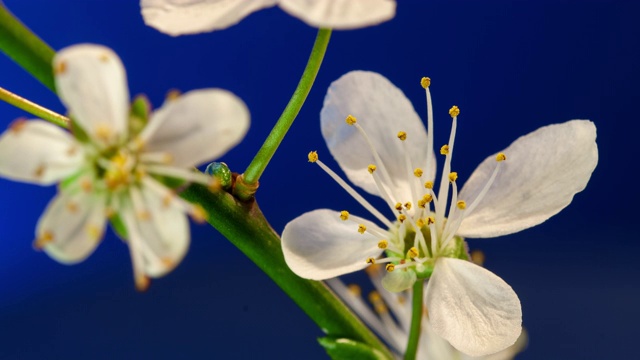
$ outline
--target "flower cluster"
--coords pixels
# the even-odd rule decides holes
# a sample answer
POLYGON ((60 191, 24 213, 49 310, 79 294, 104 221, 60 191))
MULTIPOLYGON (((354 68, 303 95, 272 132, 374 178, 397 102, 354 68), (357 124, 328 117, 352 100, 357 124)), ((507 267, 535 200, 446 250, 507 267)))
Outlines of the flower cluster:
POLYGON ((511 287, 493 273, 469 261, 464 237, 486 238, 510 234, 541 223, 568 205, 576 193, 584 189, 597 163, 596 131, 592 121, 574 120, 561 124, 545 126, 518 139, 505 149, 486 158, 471 175, 462 189, 457 188, 458 173, 452 170, 452 160, 459 110, 455 105, 449 111, 452 121, 449 141, 438 149, 444 160, 439 180, 436 184, 432 110, 429 78, 422 78, 427 100, 427 131, 404 93, 377 73, 354 71, 343 76, 332 84, 326 96, 321 115, 322 132, 331 153, 349 179, 369 193, 384 198, 395 218, 389 220, 320 160, 316 152, 309 153, 309 161, 319 165, 383 225, 352 215, 349 211, 317 210, 304 214, 287 224, 282 234, 282 246, 286 261, 295 273, 309 279, 324 280, 355 271, 374 264, 386 264, 387 275, 380 281, 387 290, 397 292, 407 290, 417 281, 428 280, 425 298, 430 325, 434 332, 459 350, 472 356, 480 356, 497 352, 513 344, 520 335, 522 313, 519 299, 511 287))
POLYGON ((188 203, 161 182, 164 177, 216 187, 216 182, 210 177, 191 170, 194 166, 222 155, 244 137, 249 125, 249 112, 241 100, 225 90, 211 89, 192 91, 170 101, 150 115, 146 127, 136 130, 130 111, 125 70, 118 56, 108 48, 87 44, 72 46, 59 52, 53 60, 57 90, 75 123, 75 130, 73 134, 41 120, 16 120, 0 138, 0 175, 11 179, 45 185, 60 182, 58 194, 50 203, 37 224, 35 245, 60 262, 70 264, 82 261, 92 253, 102 239, 108 218, 123 225, 131 255, 136 286, 141 290, 147 288, 149 277, 159 277, 172 270, 184 257, 190 241, 187 213, 200 222, 208 216, 202 207, 188 203))

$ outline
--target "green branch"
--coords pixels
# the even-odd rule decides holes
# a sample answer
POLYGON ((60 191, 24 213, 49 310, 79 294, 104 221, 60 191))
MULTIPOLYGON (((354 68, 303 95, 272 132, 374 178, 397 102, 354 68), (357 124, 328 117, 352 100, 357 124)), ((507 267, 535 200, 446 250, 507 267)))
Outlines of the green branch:
POLYGON ((317 36, 306 66, 296 89, 280 117, 260 149, 239 180, 239 185, 235 191, 235 195, 244 200, 250 199, 256 191, 259 179, 297 116, 305 101, 312 87, 323 60, 331 35, 331 29, 319 29, 317 36))
POLYGON ((330 337, 351 339, 365 343, 386 355, 389 359, 393 358, 390 352, 370 330, 321 282, 302 279, 291 271, 284 260, 279 237, 270 226, 259 209, 255 201, 242 202, 225 192, 213 193, 200 185, 192 185, 180 195, 188 201, 201 205, 210 215, 208 220, 211 225, 217 229, 261 269, 309 315, 330 337))
POLYGON ((55 51, 32 32, 6 9, 3 3, 0 0, 0 50, 2 51, 14 61, 52 91, 55 92, 55 84, 51 66, 55 51))
POLYGON ((413 287, 412 304, 412 314, 409 337, 404 359, 407 360, 412 360, 416 359, 417 352, 420 338, 421 326, 423 315, 423 301, 424 282, 418 278, 413 287))
POLYGON ((21 97, 5 89, 0 87, 0 100, 4 101, 42 119, 64 128, 69 128, 70 124, 70 119, 21 97))

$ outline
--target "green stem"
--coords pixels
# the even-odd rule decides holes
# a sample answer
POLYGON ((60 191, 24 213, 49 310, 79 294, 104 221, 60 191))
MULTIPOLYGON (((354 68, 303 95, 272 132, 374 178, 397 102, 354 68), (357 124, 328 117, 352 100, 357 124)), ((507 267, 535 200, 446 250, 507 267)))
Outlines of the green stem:
POLYGON ((47 87, 51 90, 55 92, 55 86, 53 74, 51 69, 52 65, 52 60, 55 54, 54 50, 33 33, 13 15, 9 12, 0 0, 0 49, 12 59, 47 87))
POLYGON ((242 199, 248 199, 252 197, 251 191, 255 192, 260 177, 264 171, 302 107, 312 87, 323 60, 331 35, 331 29, 319 29, 316 39, 305 69, 298 84, 292 96, 280 117, 260 149, 243 174, 241 181, 245 187, 240 187, 235 195, 242 199))
POLYGON ((297 303, 327 335, 337 338, 348 338, 365 343, 386 355, 390 360, 394 357, 380 341, 328 288, 323 282, 313 281, 300 278, 289 269, 284 260, 279 237, 265 219, 255 201, 243 202, 224 192, 213 193, 200 185, 192 185, 180 195, 190 202, 200 204, 210 215, 208 221, 257 265, 297 303))
POLYGON ((21 97, 1 87, 0 88, 0 100, 4 101, 42 119, 64 128, 69 128, 70 123, 70 119, 21 97))
POLYGON ((416 357, 419 343, 421 328, 421 324, 423 316, 423 296, 424 282, 420 280, 417 280, 413 287, 412 304, 412 315, 409 338, 404 358, 406 360, 414 360, 416 357))

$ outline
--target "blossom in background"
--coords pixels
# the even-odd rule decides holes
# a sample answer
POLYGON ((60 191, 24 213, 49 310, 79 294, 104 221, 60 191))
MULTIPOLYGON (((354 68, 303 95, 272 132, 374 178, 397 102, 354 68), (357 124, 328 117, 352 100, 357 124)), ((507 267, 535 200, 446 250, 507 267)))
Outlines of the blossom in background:
MULTIPOLYGON (((382 281, 384 269, 379 266, 373 266, 366 269, 375 290, 368 294, 369 306, 363 298, 361 288, 353 283, 347 286, 337 278, 327 280, 328 284, 365 323, 380 335, 383 340, 393 348, 398 358, 403 358, 405 349, 409 338, 411 319, 411 289, 401 292, 394 293, 383 290, 382 281)), ((514 344, 503 350, 493 354, 477 357, 472 357, 457 350, 434 332, 428 320, 428 316, 426 314, 422 320, 422 326, 416 359, 421 360, 445 360, 449 359, 468 360, 509 360, 524 349, 527 343, 527 336, 524 330, 514 344)))
POLYGON ((503 151, 490 156, 481 163, 459 192, 457 184, 458 174, 452 170, 452 157, 459 110, 455 105, 449 111, 452 122, 448 143, 438 148, 444 159, 440 181, 436 184, 433 144, 433 120, 429 78, 423 78, 421 82, 426 91, 428 133, 405 95, 385 78, 376 73, 356 71, 345 75, 332 84, 326 96, 321 115, 322 133, 332 154, 349 179, 369 193, 383 198, 396 218, 391 222, 320 160, 316 152, 309 153, 309 161, 315 162, 370 212, 384 227, 344 211, 321 209, 306 213, 287 224, 281 237, 285 261, 295 273, 304 278, 323 280, 358 270, 375 263, 386 264, 387 273, 381 282, 387 290, 397 292, 409 289, 418 279, 429 279, 425 295, 425 302, 430 314, 430 325, 434 332, 459 350, 472 356, 482 356, 503 350, 515 342, 521 331, 521 308, 519 299, 510 286, 493 273, 470 262, 463 237, 494 237, 513 233, 541 223, 568 205, 576 193, 584 189, 596 165, 598 157, 595 126, 588 120, 575 120, 543 127, 518 139, 503 151))
POLYGON ((172 36, 207 32, 215 30, 224 29, 237 23, 250 14, 258 10, 278 5, 285 11, 312 26, 320 28, 351 29, 375 25, 390 19, 395 15, 396 0, 141 0, 140 4, 142 15, 146 24, 172 36))
POLYGON ((16 120, 0 138, 0 175, 11 179, 45 185, 61 182, 58 192, 37 223, 35 246, 61 263, 72 264, 82 261, 92 253, 102 238, 108 217, 124 225, 132 260, 136 287, 142 290, 148 286, 148 277, 159 277, 172 270, 184 257, 190 241, 187 213, 197 220, 205 220, 206 214, 201 207, 186 202, 159 181, 158 176, 215 186, 211 177, 192 171, 194 166, 222 155, 242 139, 249 126, 249 113, 244 103, 234 95, 222 89, 208 89, 192 91, 167 103, 151 115, 147 124, 141 131, 135 131, 130 122, 129 96, 124 68, 118 56, 111 50, 102 46, 83 44, 64 49, 55 56, 54 68, 57 91, 80 130, 72 134, 42 120, 16 120))

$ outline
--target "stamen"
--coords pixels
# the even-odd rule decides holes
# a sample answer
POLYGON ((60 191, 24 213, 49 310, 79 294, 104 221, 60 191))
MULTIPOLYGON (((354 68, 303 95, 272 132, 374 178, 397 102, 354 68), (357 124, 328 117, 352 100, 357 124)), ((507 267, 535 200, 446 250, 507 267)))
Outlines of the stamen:
POLYGON ((503 163, 506 159, 506 157, 503 153, 499 153, 496 157, 497 164, 491 176, 487 182, 482 190, 474 200, 468 207, 467 211, 464 213, 468 216, 475 208, 484 197, 487 193, 494 181, 503 163))
POLYGON ((424 183, 424 187, 428 189, 433 189, 434 184, 433 181, 428 181, 424 183))
POLYGON ((308 162, 313 163, 315 163, 318 159, 319 158, 317 152, 318 151, 310 151, 308 155, 308 162))
POLYGON ((397 202, 394 207, 397 211, 402 211, 402 204, 399 202, 397 202))
POLYGON ((431 163, 433 155, 433 128, 434 130, 433 121, 433 111, 430 91, 429 87, 430 87, 431 82, 430 78, 425 78, 430 80, 428 80, 428 85, 425 89, 427 106, 427 152, 426 169, 428 172, 431 168, 431 163))
POLYGON ((345 120, 346 123, 351 126, 355 124, 356 124, 357 120, 354 116, 350 115, 348 115, 345 120))
POLYGON ((403 222, 408 218, 403 214, 400 214, 397 219, 398 219, 398 221, 402 223, 403 222))
POLYGON ((358 227, 358 231, 360 234, 364 234, 365 233, 367 229, 366 225, 362 224, 361 223, 358 227))
POLYGON ((158 163, 166 165, 173 163, 174 159, 170 153, 164 152, 157 152, 155 153, 142 153, 140 156, 140 161, 147 163, 158 163))
POLYGON ((371 164, 369 165, 368 165, 367 169, 370 174, 372 174, 376 171, 377 167, 375 165, 371 164))
POLYGON ((397 134, 398 139, 402 140, 400 141, 404 141, 407 139, 407 135, 406 132, 402 131, 399 131, 397 134))
POLYGON ((449 145, 446 144, 442 146, 440 150, 440 154, 443 155, 448 155, 449 153, 449 145))
POLYGON ((455 182, 457 180, 458 176, 457 172, 451 172, 448 177, 450 182, 455 182))
POLYGON ((414 176, 418 177, 418 178, 422 176, 423 174, 423 170, 419 168, 415 168, 417 169, 414 169, 414 176))
POLYGON ((347 287, 352 296, 360 297, 362 293, 361 288, 356 284, 349 284, 347 287))
POLYGON ((425 89, 426 89, 430 86, 431 80, 429 77, 423 77, 421 80, 421 86, 425 89))
POLYGON ((383 162, 370 139, 363 128, 357 123, 353 123, 355 127, 363 137, 369 147, 370 151, 373 156, 375 161, 381 168, 382 173, 385 181, 390 187, 393 183, 391 179, 390 175, 383 162))
POLYGON ((436 223, 439 230, 443 233, 444 227, 444 218, 445 216, 444 211, 448 200, 449 182, 447 178, 451 170, 451 161, 454 148, 455 135, 457 127, 457 116, 460 112, 456 105, 450 109, 449 113, 453 117, 450 135, 447 147, 445 162, 442 172, 443 175, 441 179, 440 186, 437 199, 438 199, 436 206, 436 223))
POLYGON ((345 210, 344 210, 340 212, 340 219, 344 221, 345 221, 349 219, 349 212, 345 210))
POLYGON ((380 240, 378 243, 378 248, 383 249, 387 249, 389 244, 387 240, 380 240))
POLYGON ((386 265, 385 268, 388 271, 386 272, 390 272, 394 271, 395 267, 396 266, 392 263, 390 263, 386 265))
POLYGON ((373 257, 370 257, 366 259, 366 263, 369 264, 373 265, 374 263, 375 265, 376 261, 373 257))
POLYGON ((418 257, 419 255, 418 249, 416 247, 412 247, 408 250, 407 255, 408 257, 412 259, 418 257))
POLYGON ((374 207, 360 195, 349 185, 334 172, 318 159, 314 162, 331 177, 335 181, 350 195, 359 203, 387 227, 390 228, 394 225, 385 217, 374 207))
POLYGON ((412 203, 410 202, 406 202, 404 205, 404 207, 408 210, 410 210, 412 206, 412 203))
POLYGON ((462 200, 458 201, 457 202, 457 207, 461 210, 467 209, 466 208, 466 202, 462 200))
POLYGON ((471 262, 475 263, 476 265, 483 266, 483 265, 485 261, 485 255, 482 251, 478 250, 475 250, 470 253, 471 262))

